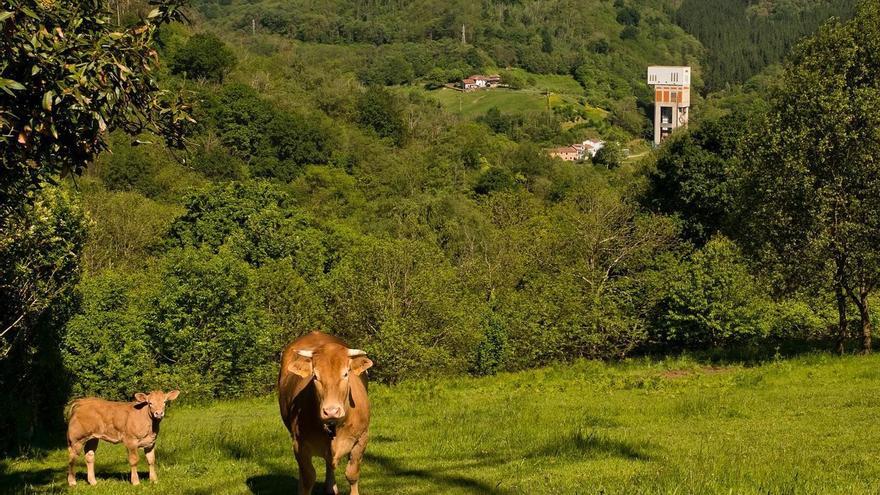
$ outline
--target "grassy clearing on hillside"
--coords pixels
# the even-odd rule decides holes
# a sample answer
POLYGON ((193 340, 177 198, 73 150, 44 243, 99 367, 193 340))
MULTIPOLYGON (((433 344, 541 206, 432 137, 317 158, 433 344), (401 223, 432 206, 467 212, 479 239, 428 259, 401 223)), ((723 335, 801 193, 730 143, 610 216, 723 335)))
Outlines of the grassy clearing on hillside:
MULTIPOLYGON (((466 92, 457 91, 447 88, 425 92, 428 96, 436 100, 451 113, 460 115, 466 118, 474 118, 484 115, 489 109, 496 107, 504 113, 514 113, 547 110, 547 95, 541 91, 534 89, 513 90, 504 88, 466 92)), ((577 105, 579 100, 574 95, 553 93, 550 102, 551 106, 555 106, 565 103, 577 105)))
POLYGON ((524 112, 545 110, 547 106, 547 100, 546 96, 537 91, 515 90, 500 88, 479 91, 463 92, 445 88, 427 92, 429 97, 436 99, 445 108, 451 113, 460 115, 466 118, 474 118, 484 115, 489 109, 496 107, 505 112, 524 112))
MULTIPOLYGON (((577 96, 582 96, 584 93, 584 89, 579 82, 570 75, 552 74, 543 74, 531 73, 523 69, 517 68, 505 69, 510 73, 516 74, 533 89, 544 91, 549 90, 554 93, 558 93, 577 96)), ((499 72, 497 71, 486 71, 489 72, 499 72)))
MULTIPOLYGON (((614 365, 586 362, 482 379, 461 378, 405 383, 396 387, 376 386, 371 389, 374 417, 362 478, 363 494, 430 494, 671 493, 716 494, 877 493, 880 489, 880 431, 875 426, 880 397, 880 356, 839 358, 818 355, 751 368, 712 368, 681 361, 614 365)), ((172 407, 158 443, 160 484, 134 488, 126 485, 127 465, 122 447, 102 444, 97 455, 98 488, 84 485, 84 466, 79 469, 80 485, 71 493, 293 494, 297 475, 289 441, 272 398, 256 400, 223 402, 204 407, 172 407)), ((64 492, 66 453, 57 449, 36 460, 0 461, 0 492, 64 492)), ((344 480, 339 487, 347 494, 344 480)))

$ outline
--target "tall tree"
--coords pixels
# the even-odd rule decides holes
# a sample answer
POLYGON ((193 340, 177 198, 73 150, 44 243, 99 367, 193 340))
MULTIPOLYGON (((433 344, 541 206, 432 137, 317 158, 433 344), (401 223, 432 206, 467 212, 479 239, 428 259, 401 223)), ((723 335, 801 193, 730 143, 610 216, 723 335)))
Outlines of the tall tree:
POLYGON ((875 109, 880 108, 880 6, 875 2, 862 2, 856 18, 845 24, 831 23, 797 49, 785 70, 782 83, 774 96, 770 109, 753 131, 746 149, 747 173, 743 191, 758 245, 766 247, 792 274, 791 280, 799 283, 822 272, 831 274, 839 312, 838 350, 843 353, 847 330, 847 297, 859 308, 864 352, 870 352, 872 331, 868 304, 869 296, 880 283, 880 256, 875 252, 880 240, 880 113, 875 109))
POLYGON ((134 136, 148 130, 163 135, 170 146, 183 146, 183 129, 192 120, 181 98, 160 89, 154 77, 158 62, 156 36, 161 24, 184 19, 179 0, 155 0, 155 7, 144 19, 127 27, 119 25, 106 0, 78 1, 0 0, 0 139, 0 339, 0 403, 8 405, 0 408, 0 450, 17 442, 31 440, 37 425, 60 421, 64 376, 59 363, 59 330, 75 306, 74 287, 79 279, 79 259, 85 235, 85 221, 76 202, 47 185, 60 174, 78 174, 106 147, 110 130, 121 129, 134 136))
POLYGON ((184 19, 180 0, 156 0, 154 9, 141 21, 126 28, 118 25, 107 1, 54 2, 34 0, 0 0, 0 53, 4 54, 0 62, 0 161, 2 167, 0 183, 0 219, 25 202, 25 198, 58 173, 79 173, 100 152, 106 149, 108 133, 118 128, 135 135, 145 131, 154 131, 164 136, 169 145, 178 147, 183 145, 183 128, 191 119, 186 105, 176 96, 160 89, 155 79, 158 62, 156 39, 158 28, 165 23, 184 19))

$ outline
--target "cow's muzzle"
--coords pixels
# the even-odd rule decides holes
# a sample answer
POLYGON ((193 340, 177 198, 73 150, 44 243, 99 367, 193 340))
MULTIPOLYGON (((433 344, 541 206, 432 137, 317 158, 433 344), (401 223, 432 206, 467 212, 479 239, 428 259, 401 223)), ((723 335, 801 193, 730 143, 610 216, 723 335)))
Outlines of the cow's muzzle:
POLYGON ((321 412, 322 420, 326 422, 335 422, 343 418, 345 414, 344 408, 341 406, 330 406, 326 407, 323 407, 321 412))

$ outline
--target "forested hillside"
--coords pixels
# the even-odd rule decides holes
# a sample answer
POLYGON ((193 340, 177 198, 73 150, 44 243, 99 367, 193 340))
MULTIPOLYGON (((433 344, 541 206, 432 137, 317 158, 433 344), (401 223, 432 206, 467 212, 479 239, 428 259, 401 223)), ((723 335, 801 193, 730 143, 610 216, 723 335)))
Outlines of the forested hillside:
POLYGON ((586 87, 586 94, 592 102, 605 104, 634 95, 647 98, 649 91, 642 81, 648 64, 697 64, 701 52, 699 44, 674 24, 662 8, 664 1, 593 0, 576 2, 568 0, 510 2, 457 0, 439 3, 425 0, 381 2, 334 0, 277 1, 273 0, 220 2, 200 0, 200 9, 206 17, 235 36, 246 36, 251 32, 276 34, 310 44, 345 45, 347 54, 346 63, 336 68, 354 73, 365 83, 402 84, 417 81, 453 81, 477 72, 495 68, 520 67, 539 74, 572 74, 586 87))
POLYGON ((704 78, 707 91, 718 90, 732 84, 742 83, 769 65, 777 63, 804 37, 812 33, 830 17, 849 18, 854 12, 857 0, 683 0, 674 17, 677 23, 701 42, 705 48, 707 70, 704 78))

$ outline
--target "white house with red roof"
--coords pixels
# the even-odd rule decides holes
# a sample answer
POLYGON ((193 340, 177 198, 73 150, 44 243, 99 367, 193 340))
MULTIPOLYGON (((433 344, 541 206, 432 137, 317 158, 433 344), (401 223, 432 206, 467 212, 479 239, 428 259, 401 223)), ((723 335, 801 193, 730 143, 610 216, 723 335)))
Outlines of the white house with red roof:
POLYGON ((501 83, 501 78, 498 74, 486 76, 484 75, 473 75, 460 81, 462 89, 467 90, 485 89, 499 86, 501 83))

